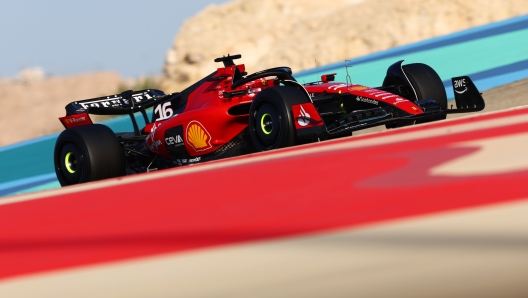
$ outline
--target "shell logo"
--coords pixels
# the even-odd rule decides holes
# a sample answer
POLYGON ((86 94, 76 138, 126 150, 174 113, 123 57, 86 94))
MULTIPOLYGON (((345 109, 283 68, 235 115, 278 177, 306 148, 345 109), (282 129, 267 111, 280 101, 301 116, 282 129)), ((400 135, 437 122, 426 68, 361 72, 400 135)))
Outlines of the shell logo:
POLYGON ((187 141, 193 148, 196 152, 206 150, 212 147, 210 141, 211 141, 211 137, 207 130, 203 126, 200 122, 196 121, 191 121, 188 125, 186 131, 187 131, 186 135, 187 141))

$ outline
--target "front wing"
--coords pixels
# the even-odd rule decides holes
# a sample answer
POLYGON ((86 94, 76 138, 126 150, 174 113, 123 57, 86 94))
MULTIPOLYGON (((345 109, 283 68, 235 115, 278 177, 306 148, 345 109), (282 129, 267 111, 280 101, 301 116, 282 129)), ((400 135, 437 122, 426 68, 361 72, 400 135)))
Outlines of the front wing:
POLYGON ((456 108, 451 107, 447 109, 442 108, 434 99, 426 99, 415 102, 422 110, 423 114, 413 115, 409 114, 393 106, 378 107, 364 110, 354 111, 339 119, 320 127, 314 127, 296 130, 298 138, 313 138, 337 135, 386 124, 398 122, 412 123, 430 119, 437 119, 439 115, 474 112, 483 110, 485 106, 485 102, 480 93, 470 78, 466 76, 452 78, 452 82, 454 89, 456 108))

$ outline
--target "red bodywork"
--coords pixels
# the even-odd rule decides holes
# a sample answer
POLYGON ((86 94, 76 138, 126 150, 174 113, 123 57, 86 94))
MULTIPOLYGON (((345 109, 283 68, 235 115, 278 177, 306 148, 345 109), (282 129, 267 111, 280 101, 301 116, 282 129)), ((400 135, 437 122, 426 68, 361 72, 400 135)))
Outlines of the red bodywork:
POLYGON ((412 115, 418 115, 424 112, 415 104, 411 101, 398 95, 393 94, 385 91, 356 84, 334 83, 323 83, 321 84, 305 86, 306 90, 311 94, 315 95, 324 92, 328 93, 343 94, 348 93, 378 102, 381 101, 396 107, 412 115))
MULTIPOLYGON (((290 105, 296 131, 307 129, 316 129, 326 126, 315 101, 318 96, 328 94, 351 95, 342 99, 362 102, 367 106, 377 107, 382 103, 393 106, 411 115, 419 115, 424 113, 418 106, 406 98, 381 90, 360 85, 331 82, 336 74, 326 74, 321 77, 321 82, 311 83, 301 85, 291 79, 280 79, 275 70, 290 68, 277 68, 264 71, 245 77, 245 66, 232 64, 218 69, 212 74, 184 91, 166 96, 155 106, 154 111, 160 115, 153 122, 146 125, 141 131, 141 135, 146 135, 145 144, 149 151, 163 156, 172 160, 178 151, 183 156, 196 157, 211 153, 225 145, 248 128, 250 107, 257 94, 265 89, 283 84, 294 85, 306 92, 306 102, 290 105), (172 98, 178 98, 177 106, 171 107, 172 98), (235 88, 232 87, 235 80, 235 88)), ((92 124, 88 112, 74 113, 78 109, 91 109, 114 107, 128 107, 142 104, 144 99, 151 99, 154 95, 144 90, 134 94, 127 100, 123 94, 71 103, 72 109, 69 115, 60 119, 66 129, 81 125, 92 124)))
POLYGON ((188 97, 187 104, 183 112, 169 119, 156 122, 148 125, 144 130, 151 131, 146 140, 147 149, 155 153, 170 158, 172 157, 167 150, 166 145, 171 140, 166 140, 166 130, 182 124, 183 132, 182 139, 187 152, 192 156, 198 156, 213 152, 243 131, 248 125, 248 114, 232 115, 228 113, 229 109, 237 105, 250 104, 257 93, 267 87, 274 86, 273 80, 259 79, 245 84, 234 89, 231 88, 235 66, 242 73, 245 68, 243 64, 218 69, 210 81, 206 81, 191 93, 188 97), (249 90, 247 94, 227 98, 223 96, 224 92, 240 91, 249 90))
MULTIPOLYGON (((242 64, 218 69, 211 79, 205 81, 188 96, 187 104, 183 112, 168 119, 149 124, 143 130, 150 133, 145 141, 148 149, 154 153, 173 159, 165 146, 181 138, 188 154, 194 157, 199 156, 213 152, 231 140, 248 127, 248 114, 232 115, 228 113, 229 109, 238 105, 250 105, 257 93, 264 89, 278 84, 272 79, 260 79, 251 81, 232 90, 231 86, 236 66, 240 72, 244 72, 246 66, 242 64), (166 130, 182 125, 182 136, 167 137, 166 130), (224 92, 235 92, 238 91, 248 91, 244 94, 239 96, 224 97, 224 92)), ((423 113, 419 107, 409 100, 397 95, 384 91, 355 84, 348 85, 343 83, 324 82, 320 84, 303 86, 311 97, 319 93, 352 94, 372 101, 372 103, 383 102, 394 106, 412 115, 417 115, 423 113)), ((322 118, 312 103, 291 106, 292 107, 296 130, 325 125, 322 118)))
POLYGON ((337 74, 323 74, 320 81, 301 84, 296 81, 289 67, 275 67, 247 75, 244 64, 236 65, 233 60, 240 59, 241 55, 217 57, 214 62, 222 62, 224 66, 180 92, 168 94, 158 89, 127 90, 117 94, 72 102, 66 105, 66 117, 59 118, 67 130, 59 135, 55 148, 54 160, 57 176, 62 186, 109 178, 148 172, 303 144, 350 136, 356 131, 382 125, 388 128, 393 128, 445 119, 447 114, 481 111, 486 105, 477 88, 468 76, 452 78, 455 94, 456 109, 447 109, 447 100, 442 81, 433 69, 424 64, 402 65, 403 61, 399 61, 389 66, 382 86, 373 88, 356 84, 333 82, 337 74), (88 114, 101 115, 129 115, 133 131, 116 132, 104 125, 92 123, 88 114), (152 118, 147 114, 152 108, 152 118), (139 123, 146 123, 142 129, 139 123))
POLYGON ((89 118, 89 114, 85 112, 85 113, 76 114, 58 118, 66 129, 78 126, 84 125, 93 124, 90 117, 89 118))

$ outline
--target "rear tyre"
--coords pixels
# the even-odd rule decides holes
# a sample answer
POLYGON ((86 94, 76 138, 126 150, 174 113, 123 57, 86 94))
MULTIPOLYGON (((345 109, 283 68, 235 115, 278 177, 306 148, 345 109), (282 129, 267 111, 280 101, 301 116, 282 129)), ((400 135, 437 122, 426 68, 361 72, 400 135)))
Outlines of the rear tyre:
MULTIPOLYGON (((430 98, 436 101, 439 106, 444 110, 447 109, 447 97, 443 83, 436 71, 426 64, 418 63, 405 65, 403 67, 404 71, 415 90, 417 96, 416 101, 430 98)), ((416 124, 446 119, 446 113, 429 119, 416 121, 416 124)))
POLYGON ((61 185, 65 186, 121 176, 125 174, 125 161, 123 152, 120 143, 111 129, 106 126, 97 124, 74 127, 63 131, 59 136, 56 142, 54 154, 54 160, 56 175, 61 185))
POLYGON ((295 144, 295 130, 291 108, 291 104, 306 102, 306 96, 296 88, 291 86, 283 86, 279 87, 274 87, 266 89, 258 93, 252 104, 250 109, 249 126, 250 135, 253 143, 257 151, 263 151, 291 146, 295 144))

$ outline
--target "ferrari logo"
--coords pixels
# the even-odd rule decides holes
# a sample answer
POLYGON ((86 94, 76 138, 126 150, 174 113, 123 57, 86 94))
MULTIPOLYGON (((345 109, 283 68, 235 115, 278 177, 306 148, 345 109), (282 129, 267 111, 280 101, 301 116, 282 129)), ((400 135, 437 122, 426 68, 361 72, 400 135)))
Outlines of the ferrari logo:
POLYGON ((211 139, 210 135, 200 122, 196 121, 191 121, 187 127, 187 142, 192 146, 195 151, 203 151, 208 149, 212 147, 210 143, 211 139))

